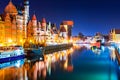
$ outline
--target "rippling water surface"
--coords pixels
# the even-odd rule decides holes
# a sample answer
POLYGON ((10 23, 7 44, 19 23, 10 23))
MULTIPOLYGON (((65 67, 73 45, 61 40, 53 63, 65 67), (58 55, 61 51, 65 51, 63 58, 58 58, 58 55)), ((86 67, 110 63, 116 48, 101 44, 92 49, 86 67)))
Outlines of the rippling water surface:
POLYGON ((112 48, 108 47, 101 47, 100 49, 88 48, 84 46, 77 46, 68 50, 61 51, 53 53, 48 55, 44 55, 44 61, 37 60, 36 58, 30 60, 26 59, 24 59, 16 61, 0 64, 0 80, 119 80, 120 78, 119 76, 120 70, 117 63, 116 59, 114 55, 114 51, 112 48))

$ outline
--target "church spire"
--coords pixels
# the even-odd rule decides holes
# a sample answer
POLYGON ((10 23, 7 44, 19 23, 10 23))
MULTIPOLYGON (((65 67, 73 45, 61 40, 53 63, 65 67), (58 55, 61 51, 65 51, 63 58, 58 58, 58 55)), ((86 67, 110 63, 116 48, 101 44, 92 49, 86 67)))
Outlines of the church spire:
POLYGON ((37 19, 35 14, 33 14, 32 18, 32 22, 33 26, 36 26, 37 28, 37 19))
POLYGON ((32 17, 32 20, 37 20, 35 13, 34 13, 32 17))
POLYGON ((27 25, 29 18, 29 0, 24 0, 24 30, 25 34, 24 32, 24 38, 27 38, 27 25))

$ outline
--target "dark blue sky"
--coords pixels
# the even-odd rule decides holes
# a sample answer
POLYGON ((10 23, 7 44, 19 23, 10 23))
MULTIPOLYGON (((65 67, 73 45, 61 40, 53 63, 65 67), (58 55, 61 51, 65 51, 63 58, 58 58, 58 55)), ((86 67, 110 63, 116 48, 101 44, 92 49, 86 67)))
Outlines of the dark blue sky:
MULTIPOLYGON (((118 0, 30 0, 30 15, 31 15, 35 12, 38 19, 39 20, 41 20, 42 17, 45 17, 47 20, 57 24, 58 28, 59 26, 59 24, 64 20, 73 20, 74 22, 73 31, 73 35, 78 35, 79 32, 81 32, 86 35, 93 35, 97 32, 100 32, 104 34, 108 34, 110 30, 110 29, 115 28, 120 28, 120 1, 118 0)), ((2 13, 4 9, 4 7, 8 4, 9 0, 0 0, 0 13, 2 13)), ((14 4, 19 4, 23 2, 23 0, 12 0, 14 4)))

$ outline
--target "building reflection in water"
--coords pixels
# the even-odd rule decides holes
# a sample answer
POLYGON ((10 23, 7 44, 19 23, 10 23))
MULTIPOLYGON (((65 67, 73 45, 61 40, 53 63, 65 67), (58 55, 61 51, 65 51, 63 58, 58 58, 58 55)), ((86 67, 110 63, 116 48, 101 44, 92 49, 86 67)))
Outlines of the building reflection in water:
POLYGON ((116 57, 115 50, 115 48, 111 46, 112 47, 108 47, 111 52, 110 56, 111 60, 115 61, 116 57))
POLYGON ((23 69, 24 60, 16 60, 18 61, 9 62, 0 64, 0 66, 5 66, 1 68, 0 71, 0 80, 24 80, 24 69, 23 71, 24 67, 23 69))
POLYGON ((94 46, 91 47, 91 46, 87 44, 88 45, 81 45, 77 44, 73 47, 77 50, 82 51, 84 49, 91 49, 93 53, 97 54, 98 55, 99 55, 106 50, 109 50, 110 54, 110 58, 113 62, 114 61, 116 60, 115 49, 113 46, 108 46, 104 47, 106 46, 100 46, 102 47, 98 48, 94 46))
POLYGON ((89 44, 74 44, 74 49, 79 50, 81 50, 81 48, 86 48, 88 51, 91 47, 91 45, 89 44))
POLYGON ((32 61, 28 62, 27 60, 24 60, 24 63, 22 59, 22 62, 20 61, 11 62, 3 64, 3 65, 0 65, 1 69, 0 70, 0 80, 45 80, 45 79, 47 75, 51 75, 54 70, 55 72, 56 68, 59 68, 69 72, 72 71, 73 71, 73 67, 71 57, 72 54, 71 54, 73 51, 72 47, 71 49, 62 51, 56 52, 52 54, 44 55, 44 61, 32 61), (5 67, 3 66, 7 64, 7 65, 9 66, 5 67), (4 67, 2 68, 1 66, 2 66, 4 67))
POLYGON ((71 54, 73 51, 72 47, 71 49, 58 52, 56 52, 53 54, 45 55, 45 60, 47 69, 48 75, 51 75, 51 72, 56 70, 56 68, 59 68, 63 70, 72 71, 73 69, 73 67, 71 57, 72 54, 71 54))
POLYGON ((38 78, 41 79, 45 79, 46 75, 46 66, 44 61, 38 61, 36 62, 26 63, 24 67, 25 67, 26 71, 26 80, 28 77, 28 80, 37 80, 38 78))

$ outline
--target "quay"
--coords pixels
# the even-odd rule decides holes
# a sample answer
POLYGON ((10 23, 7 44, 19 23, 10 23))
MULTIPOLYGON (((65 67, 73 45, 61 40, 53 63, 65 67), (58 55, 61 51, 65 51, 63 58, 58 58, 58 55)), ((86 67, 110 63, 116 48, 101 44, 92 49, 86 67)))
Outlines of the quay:
POLYGON ((52 52, 56 52, 69 49, 74 45, 71 43, 65 43, 63 44, 52 45, 42 46, 35 46, 37 47, 33 46, 28 48, 24 48, 25 51, 24 51, 28 60, 30 60, 33 59, 31 60, 35 59, 44 60, 44 55, 54 53, 52 52))
POLYGON ((67 43, 69 44, 61 44, 55 45, 45 46, 44 49, 44 54, 47 54, 59 51, 68 49, 72 47, 74 45, 71 43, 67 43))

